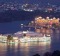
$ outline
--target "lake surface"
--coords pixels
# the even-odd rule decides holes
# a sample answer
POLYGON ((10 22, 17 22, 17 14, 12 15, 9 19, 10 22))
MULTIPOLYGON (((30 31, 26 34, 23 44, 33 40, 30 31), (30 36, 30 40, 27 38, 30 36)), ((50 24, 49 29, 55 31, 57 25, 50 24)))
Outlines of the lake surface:
MULTIPOLYGON (((25 43, 21 43, 17 44, 16 42, 16 44, 12 44, 0 43, 0 56, 31 56, 37 53, 40 53, 38 54, 42 55, 46 52, 49 51, 53 52, 55 50, 60 50, 60 31, 58 34, 57 31, 56 31, 52 33, 51 34, 51 41, 47 42, 37 42, 25 43)), ((4 34, 9 33, 14 33, 21 30, 25 30, 27 28, 21 29, 20 24, 25 22, 12 22, 10 23, 0 23, 0 33, 4 33, 2 34, 6 33, 4 34)), ((24 23, 27 24, 27 22, 24 23)))
POLYGON ((29 21, 13 21, 15 22, 4 23, 0 23, 0 33, 4 34, 9 33, 14 33, 18 31, 27 30, 27 28, 22 29, 21 26, 21 24, 28 24, 29 21))

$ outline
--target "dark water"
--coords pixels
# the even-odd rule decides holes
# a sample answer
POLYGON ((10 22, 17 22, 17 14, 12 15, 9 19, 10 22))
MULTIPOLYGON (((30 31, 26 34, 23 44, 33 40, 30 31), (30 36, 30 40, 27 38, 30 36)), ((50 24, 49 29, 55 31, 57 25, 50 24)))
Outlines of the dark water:
MULTIPOLYGON (((40 53, 38 54, 43 55, 45 52, 49 51, 53 52, 55 50, 60 50, 60 33, 56 33, 58 32, 56 31, 52 33, 51 34, 51 41, 47 42, 37 42, 25 43, 21 43, 17 44, 16 42, 16 44, 12 44, 0 43, 0 56, 31 56, 37 53, 40 53)), ((18 32, 16 31, 23 30, 21 29, 19 24, 23 22, 15 22, 13 23, 1 23, 0 26, 0 33, 11 33, 18 32)), ((25 29, 25 28, 24 27, 24 29, 25 29)))
POLYGON ((4 34, 9 33, 14 33, 18 31, 27 30, 27 28, 23 28, 25 29, 21 28, 21 24, 24 24, 25 25, 29 23, 29 21, 16 21, 14 22, 4 23, 0 23, 0 33, 4 34))

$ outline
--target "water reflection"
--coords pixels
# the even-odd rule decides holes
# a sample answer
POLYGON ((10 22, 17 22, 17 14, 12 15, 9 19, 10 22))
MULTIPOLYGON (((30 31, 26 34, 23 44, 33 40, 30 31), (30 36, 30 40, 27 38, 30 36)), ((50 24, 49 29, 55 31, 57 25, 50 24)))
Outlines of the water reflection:
MULTIPOLYGON (((48 42, 38 42, 40 43, 36 42, 32 42, 30 43, 21 43, 20 47, 22 47, 26 50, 24 51, 28 51, 28 53, 34 53, 32 54, 39 53, 40 54, 41 52, 41 54, 47 51, 50 51, 50 44, 51 42, 46 43, 48 42)), ((23 50, 23 49, 22 48, 22 50, 23 50)))
POLYGON ((60 29, 59 32, 56 30, 52 32, 54 33, 50 34, 52 35, 51 46, 50 44, 51 47, 51 51, 58 50, 60 50, 60 29))
POLYGON ((29 43, 22 43, 16 44, 18 43, 14 44, 8 44, 2 43, 4 44, 0 43, 0 49, 1 47, 0 51, 0 55, 5 56, 31 56, 35 54, 36 53, 40 53, 38 54, 43 53, 46 51, 49 51, 50 49, 50 42, 46 43, 47 42, 33 42, 29 43))
POLYGON ((0 56, 31 56, 37 53, 39 53, 41 55, 46 52, 49 51, 60 50, 60 32, 59 34, 60 30, 58 33, 57 29, 56 31, 52 31, 52 33, 50 33, 51 37, 51 41, 49 42, 36 42, 22 43, 18 43, 12 44, 0 43, 0 56))

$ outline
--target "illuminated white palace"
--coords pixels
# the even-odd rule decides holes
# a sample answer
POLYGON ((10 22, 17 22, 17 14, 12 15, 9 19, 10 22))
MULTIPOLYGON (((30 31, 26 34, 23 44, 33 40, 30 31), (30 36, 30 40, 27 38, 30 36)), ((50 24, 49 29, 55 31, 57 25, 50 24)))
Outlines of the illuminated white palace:
POLYGON ((52 36, 48 35, 43 34, 45 35, 38 34, 37 36, 35 32, 35 35, 33 33, 31 36, 27 36, 27 34, 29 32, 23 32, 23 34, 26 34, 23 38, 20 38, 20 42, 46 42, 51 41, 51 37, 52 36), (33 34, 34 36, 32 36, 33 34))
MULTIPOLYGON (((21 31, 23 32, 18 32, 14 34, 17 35, 18 34, 23 36, 19 37, 17 36, 13 37, 13 40, 15 41, 9 43, 13 43, 26 42, 46 42, 51 41, 51 36, 49 35, 45 35, 44 33, 44 35, 39 33, 27 31, 21 31)), ((2 42, 7 43, 8 41, 7 40, 7 36, 3 35, 0 35, 0 42, 2 42)))

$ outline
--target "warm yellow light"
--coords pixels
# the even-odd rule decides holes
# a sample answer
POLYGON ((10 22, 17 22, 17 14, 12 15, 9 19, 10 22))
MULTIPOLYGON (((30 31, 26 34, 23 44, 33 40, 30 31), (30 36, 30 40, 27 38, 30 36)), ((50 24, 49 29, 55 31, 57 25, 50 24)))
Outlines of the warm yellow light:
POLYGON ((39 18, 42 19, 41 15, 39 18))
POLYGON ((49 17, 45 17, 48 19, 49 19, 49 17))

